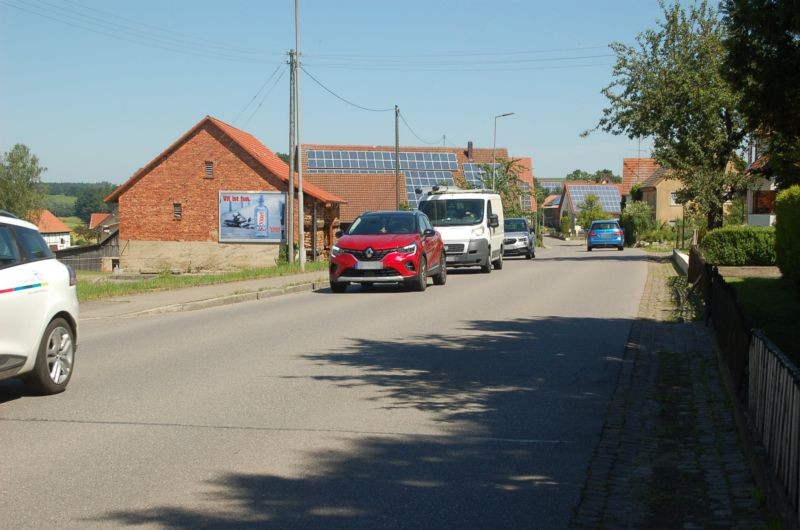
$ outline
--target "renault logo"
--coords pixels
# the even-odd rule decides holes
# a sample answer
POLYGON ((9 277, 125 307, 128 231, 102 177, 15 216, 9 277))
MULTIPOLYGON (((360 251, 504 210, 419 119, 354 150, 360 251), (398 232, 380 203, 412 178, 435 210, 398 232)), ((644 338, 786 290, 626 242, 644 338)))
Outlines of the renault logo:
POLYGON ((365 251, 365 255, 367 259, 372 259, 374 255, 374 250, 370 247, 368 247, 365 251))

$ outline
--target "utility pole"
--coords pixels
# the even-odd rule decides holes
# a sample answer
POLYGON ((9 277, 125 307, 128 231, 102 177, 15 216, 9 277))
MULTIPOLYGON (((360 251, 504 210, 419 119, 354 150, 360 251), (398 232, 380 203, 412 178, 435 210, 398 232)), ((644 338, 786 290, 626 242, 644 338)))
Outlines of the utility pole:
POLYGON ((400 193, 399 178, 400 170, 399 147, 399 107, 395 104, 395 174, 396 196, 396 209, 400 210, 400 193))
POLYGON ((298 177, 298 219, 299 259, 301 272, 305 272, 305 250, 304 217, 303 176, 302 151, 301 142, 301 116, 300 93, 300 50, 299 45, 300 41, 299 32, 299 0, 295 0, 295 21, 296 41, 295 54, 296 52, 295 69, 295 77, 297 125, 297 143, 296 147, 297 155, 298 177))
POLYGON ((295 187, 294 183, 295 175, 295 159, 296 155, 295 140, 295 108, 294 104, 295 88, 295 65, 294 50, 290 50, 289 54, 290 68, 290 100, 289 111, 290 115, 289 162, 289 176, 287 202, 287 212, 285 217, 287 240, 287 257, 290 264, 294 264, 294 207, 295 187))

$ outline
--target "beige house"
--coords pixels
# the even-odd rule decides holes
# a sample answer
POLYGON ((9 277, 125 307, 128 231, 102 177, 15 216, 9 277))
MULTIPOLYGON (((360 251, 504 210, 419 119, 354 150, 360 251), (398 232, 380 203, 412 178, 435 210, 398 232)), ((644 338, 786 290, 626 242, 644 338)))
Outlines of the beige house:
POLYGON ((683 219, 683 207, 677 200, 677 192, 682 188, 682 184, 679 180, 668 178, 668 171, 662 168, 657 168, 640 186, 643 201, 649 204, 658 223, 663 223, 683 219))

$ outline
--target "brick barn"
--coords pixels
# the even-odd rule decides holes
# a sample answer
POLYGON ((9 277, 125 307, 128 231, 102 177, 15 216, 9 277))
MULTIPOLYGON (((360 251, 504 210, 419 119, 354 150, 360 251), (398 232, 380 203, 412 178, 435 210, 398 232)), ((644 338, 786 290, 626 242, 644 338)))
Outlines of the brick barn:
MULTIPOLYGON (((284 206, 289 186, 289 167, 254 136, 207 115, 179 139, 135 174, 104 200, 116 204, 119 218, 120 269, 127 272, 192 271, 218 271, 275 265, 279 255, 281 243, 285 243, 285 212, 272 208, 270 215, 271 240, 253 239, 252 224, 243 222, 240 239, 226 237, 227 224, 222 224, 223 200, 257 201, 265 196, 284 206)), ((339 206, 343 199, 311 183, 304 183, 306 247, 310 255, 323 255, 330 246, 339 224, 339 206), (316 220, 316 230, 310 227, 316 220)))

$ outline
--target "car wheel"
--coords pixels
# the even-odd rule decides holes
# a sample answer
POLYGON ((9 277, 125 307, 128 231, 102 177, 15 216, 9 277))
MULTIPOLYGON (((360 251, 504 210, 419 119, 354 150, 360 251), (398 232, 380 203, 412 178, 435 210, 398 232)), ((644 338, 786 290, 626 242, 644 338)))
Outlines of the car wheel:
POLYGON ((618 249, 619 251, 623 251, 624 250, 624 246, 619 246, 618 249))
POLYGON ((348 284, 347 282, 341 282, 331 281, 330 284, 331 291, 335 293, 342 293, 346 291, 348 284))
POLYGON ((587 252, 591 252, 592 251, 592 247, 587 245, 587 252))
POLYGON ((491 273, 492 269, 491 258, 491 249, 489 249, 484 261, 481 265, 481 272, 484 273, 491 273))
POLYGON ((411 286, 414 291, 425 291, 427 286, 427 268, 426 261, 425 257, 421 257, 420 262, 417 273, 412 282, 411 286))
POLYGON ((503 256, 502 251, 498 259, 493 262, 494 269, 499 270, 503 269, 503 256))
POLYGON ((440 286, 445 285, 447 277, 446 258, 444 252, 442 252, 439 265, 439 269, 436 275, 433 276, 433 280, 434 284, 440 286))
POLYGON ((75 346, 72 328, 63 318, 56 318, 47 326, 38 350, 37 358, 32 373, 24 380, 30 389, 41 394, 54 394, 64 391, 71 377, 74 365, 75 346))

